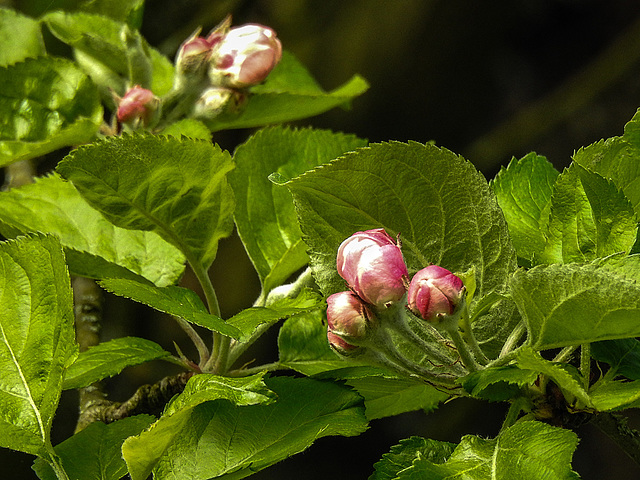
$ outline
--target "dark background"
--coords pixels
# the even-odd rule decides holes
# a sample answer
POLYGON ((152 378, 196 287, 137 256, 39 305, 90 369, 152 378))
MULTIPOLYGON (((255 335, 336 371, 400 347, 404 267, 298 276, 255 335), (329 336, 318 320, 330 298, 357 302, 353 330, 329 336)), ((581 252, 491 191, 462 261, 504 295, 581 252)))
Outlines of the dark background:
MULTIPOLYGON (((372 84, 369 92, 354 101, 350 112, 338 109, 296 124, 353 133, 375 142, 390 140, 432 141, 466 157, 489 178, 511 159, 533 151, 545 156, 560 169, 568 165, 573 151, 600 139, 620 134, 640 104, 640 4, 633 0, 505 0, 483 1, 455 0, 295 0, 263 1, 147 0, 142 31, 149 42, 173 58, 178 45, 200 25, 206 33, 231 11, 235 24, 254 22, 274 27, 286 48, 294 53, 326 89, 333 89, 358 72, 372 84)), ((307 451, 253 476, 257 479, 365 479, 373 470, 372 465, 400 439, 415 435, 457 443, 465 433, 491 437, 497 435, 506 407, 458 398, 429 414, 416 412, 371 422, 371 428, 358 438, 322 438, 307 451)), ((218 258, 211 271, 225 318, 251 305, 259 290, 258 280, 236 236, 221 242, 218 258)), ((155 340, 171 351, 173 338, 187 351, 188 343, 170 319, 150 313, 149 309, 106 295, 104 338, 133 334, 155 340)), ((576 430, 581 439, 574 460, 574 469, 586 480, 640 478, 640 468, 594 427, 588 424, 576 430)), ((141 383, 152 382, 169 372, 166 365, 151 364, 129 369, 108 384, 115 399, 125 400, 141 383)), ((66 392, 54 426, 54 444, 67 437, 73 429, 76 399, 74 392, 66 392)), ((3 478, 33 478, 30 456, 1 450, 3 478)), ((250 134, 249 130, 217 133, 213 139, 231 151, 250 134)), ((267 361, 275 359, 276 331, 267 334, 254 355, 267 361)), ((637 416, 631 418, 631 426, 640 426, 637 416)), ((58 2, 41 1, 44 8, 58 2)))

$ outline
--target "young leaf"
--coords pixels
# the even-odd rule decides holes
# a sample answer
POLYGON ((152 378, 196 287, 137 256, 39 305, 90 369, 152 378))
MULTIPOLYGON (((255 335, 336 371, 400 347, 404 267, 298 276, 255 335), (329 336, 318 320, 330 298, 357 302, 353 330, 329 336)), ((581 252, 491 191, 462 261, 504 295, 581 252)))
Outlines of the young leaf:
POLYGON ((8 8, 0 8, 0 45, 2 45, 2 49, 0 49, 0 66, 7 66, 21 61, 29 57, 36 57, 45 54, 45 48, 41 33, 39 22, 33 19, 8 8))
POLYGON ((19 160, 40 156, 65 146, 84 143, 92 139, 96 133, 102 120, 102 109, 95 85, 70 61, 61 58, 45 57, 38 57, 6 67, 0 67, 0 150, 0 167, 19 160))
POLYGON ((195 324, 234 338, 241 338, 242 331, 227 323, 222 319, 214 315, 209 314, 205 306, 198 295, 191 289, 175 286, 170 286, 161 288, 126 279, 105 279, 99 283, 104 288, 110 292, 149 306, 167 314, 173 315, 195 324))
POLYGON ((407 412, 418 410, 424 410, 428 412, 436 409, 440 403, 445 401, 450 395, 422 382, 404 378, 372 377, 347 380, 347 385, 351 386, 357 390, 364 398, 366 410, 366 417, 370 420, 392 416, 407 412))
POLYGON ((211 140, 211 133, 207 127, 201 121, 190 118, 186 118, 173 123, 163 129, 161 133, 162 135, 173 136, 179 138, 183 136, 196 139, 211 140))
POLYGON ((270 304, 269 307, 254 307, 246 309, 231 318, 227 321, 228 324, 238 329, 242 332, 241 341, 245 341, 255 330, 259 325, 267 323, 274 323, 280 320, 284 319, 319 308, 319 306, 322 301, 318 295, 309 289, 303 289, 296 298, 286 298, 280 299, 270 304))
POLYGON ((383 455, 381 460, 374 465, 375 471, 369 478, 369 480, 395 480, 402 470, 410 467, 415 460, 423 458, 432 463, 437 464, 442 464, 450 457, 456 445, 451 443, 437 441, 415 436, 401 440, 399 444, 391 447, 390 452, 383 455))
POLYGON ((597 384, 590 393, 592 403, 596 410, 601 412, 640 407, 640 380, 636 380, 631 382, 611 381, 607 381, 597 384))
POLYGON ((193 409, 206 402, 210 402, 213 406, 217 406, 221 403, 236 406, 245 406, 272 402, 274 397, 273 392, 266 387, 263 378, 263 374, 240 378, 219 377, 215 375, 203 374, 193 376, 188 382, 183 393, 174 398, 168 406, 165 414, 146 431, 137 436, 128 439, 123 443, 122 453, 128 467, 132 480, 146 480, 156 463, 164 456, 169 448, 182 436, 187 435, 191 436, 195 433, 184 429, 192 414, 193 409))
POLYGON ((519 257, 529 266, 533 257, 542 253, 546 242, 545 233, 547 229, 552 190, 559 173, 545 157, 531 153, 518 160, 512 159, 507 168, 502 167, 490 185, 505 216, 513 244, 519 257))
POLYGON ((622 375, 631 380, 640 380, 640 341, 633 338, 626 338, 628 339, 610 340, 595 342, 591 345, 591 354, 594 359, 610 364, 609 375, 612 370, 618 375, 622 375))
POLYGON ((220 116, 207 122, 207 126, 213 131, 235 128, 245 128, 284 123, 317 115, 338 106, 346 106, 356 97, 362 94, 368 89, 369 85, 362 77, 355 75, 348 82, 329 92, 325 91, 316 84, 303 66, 289 53, 285 51, 280 62, 269 75, 264 84, 253 88, 250 98, 245 107, 240 113, 232 113, 220 116))
POLYGON ((435 462, 424 456, 417 457, 410 467, 398 473, 396 480, 422 479, 439 480, 458 478, 464 478, 469 480, 502 479, 520 479, 524 480, 557 479, 567 480, 580 478, 571 468, 571 458, 578 442, 577 435, 572 431, 554 427, 536 421, 526 421, 514 425, 501 431, 496 439, 484 439, 470 435, 464 437, 448 459, 443 464, 441 455, 435 462))
POLYGON ((573 397, 583 405, 581 406, 591 407, 592 403, 577 375, 572 375, 568 369, 569 365, 563 365, 546 360, 537 352, 530 348, 524 347, 519 352, 517 358, 517 363, 518 367, 526 370, 530 370, 544 375, 558 385, 570 403, 574 403, 572 397, 573 397))
POLYGON ((545 263, 558 263, 583 262, 620 252, 629 252, 636 240, 637 228, 636 216, 631 204, 614 183, 576 164, 574 164, 560 176, 555 184, 551 204, 551 213, 548 226, 547 245, 537 261, 545 263))
POLYGON ((506 401, 516 396, 521 387, 528 385, 532 385, 538 377, 539 373, 534 370, 530 370, 513 366, 504 366, 502 367, 493 367, 477 371, 470 374, 462 379, 462 384, 465 390, 472 396, 492 401, 506 401))
POLYGON ((72 181, 87 201, 115 225, 123 228, 153 231, 180 249, 191 263, 200 263, 207 269, 216 256, 218 240, 231 234, 234 203, 232 191, 226 180, 226 174, 234 167, 229 154, 208 142, 189 139, 147 135, 129 135, 108 139, 75 150, 58 165, 57 170, 64 177, 72 181))
POLYGON ((587 147, 581 148, 573 157, 574 162, 607 178, 612 180, 618 188, 622 190, 633 206, 636 214, 640 216, 640 169, 640 165, 637 160, 640 155, 640 109, 624 127, 624 135, 620 137, 615 137, 597 142, 587 147))
MULTIPOLYGON (((270 404, 239 407, 228 402, 207 402, 191 408, 178 429, 174 429, 171 441, 164 440, 165 449, 153 471, 156 479, 161 480, 171 478, 212 478, 233 473, 233 478, 242 478, 308 448, 316 439, 331 435, 353 436, 362 433, 367 427, 362 401, 356 393, 340 385, 303 378, 276 377, 265 379, 266 385, 276 393, 278 400, 270 404)), ((147 439, 147 446, 139 445, 139 452, 149 452, 148 447, 154 448, 152 435, 154 427, 136 439, 147 439)), ((133 480, 145 480, 148 469, 130 469, 133 480)), ((126 441, 123 449, 127 462, 138 452, 129 449, 126 441)))
MULTIPOLYGON (((55 452, 60 458, 69 478, 87 480, 118 480, 122 478, 128 473, 126 465, 121 455, 121 446, 126 438, 138 434, 153 423, 155 417, 148 415, 139 415, 120 420, 106 425, 100 422, 93 422, 83 430, 69 438, 55 447, 55 452)), ((33 469, 41 480, 58 480, 50 466, 38 458, 34 463, 33 469)))
POLYGON ((510 242, 508 230, 501 211, 485 180, 470 163, 449 151, 430 145, 394 143, 376 144, 352 153, 303 175, 287 183, 293 194, 305 241, 308 245, 315 278, 325 294, 344 290, 344 282, 336 272, 336 252, 341 242, 356 231, 382 226, 393 236, 400 233, 406 262, 411 273, 433 262, 450 270, 464 272, 475 266, 477 298, 502 287, 516 267, 515 254, 510 242))
POLYGON ((511 295, 528 327, 531 346, 537 350, 594 342, 604 340, 640 336, 640 288, 636 282, 640 265, 640 256, 633 255, 626 257, 615 257, 586 264, 558 264, 535 267, 527 271, 517 271, 511 282, 511 295))
POLYGON ((128 230, 116 227, 105 219, 100 213, 88 205, 71 183, 65 181, 55 174, 47 177, 36 179, 35 183, 12 189, 6 192, 0 192, 0 231, 7 239, 19 234, 39 231, 56 235, 65 249, 69 267, 73 274, 94 278, 117 277, 135 277, 139 275, 160 286, 176 283, 184 269, 184 257, 177 248, 163 240, 156 233, 128 230))
POLYGON ((123 337, 100 343, 80 353, 74 363, 72 363, 65 374, 63 388, 72 389, 84 387, 102 379, 113 376, 121 372, 124 368, 154 360, 168 357, 172 355, 154 342, 142 338, 132 337, 123 337))
POLYGON ((229 180, 233 187, 237 203, 235 219, 239 234, 262 282, 264 294, 279 285, 308 262, 306 247, 302 241, 291 196, 287 189, 273 184, 268 178, 274 171, 288 179, 339 156, 345 152, 366 145, 366 141, 353 136, 322 130, 305 129, 297 130, 281 127, 274 127, 260 131, 239 147, 234 154, 236 169, 230 176, 229 180))
POLYGON ((0 313, 0 375, 2 382, 0 389, 0 446, 44 457, 51 448, 49 435, 52 421, 60 396, 64 371, 71 364, 77 352, 75 341, 73 308, 71 287, 62 249, 54 237, 39 235, 0 243, 0 298, 2 306, 0 313))

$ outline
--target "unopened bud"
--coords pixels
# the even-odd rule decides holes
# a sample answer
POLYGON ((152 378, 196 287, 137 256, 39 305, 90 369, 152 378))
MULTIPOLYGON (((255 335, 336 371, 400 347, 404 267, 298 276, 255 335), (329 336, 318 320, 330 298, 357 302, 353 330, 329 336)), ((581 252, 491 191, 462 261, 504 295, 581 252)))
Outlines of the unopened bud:
POLYGON ((207 63, 210 59, 213 47, 221 41, 223 34, 215 32, 206 37, 199 36, 199 29, 183 42, 178 51, 175 62, 177 74, 184 75, 194 75, 200 72, 204 73, 207 63))
POLYGON ((122 99, 118 99, 118 106, 116 115, 119 122, 128 124, 135 128, 142 123, 145 126, 149 125, 159 114, 160 100, 149 90, 136 85, 127 91, 122 99))
POLYGON ((206 120, 215 118, 223 112, 231 101, 235 94, 233 91, 226 88, 210 87, 203 92, 194 105, 193 110, 193 117, 206 120))
POLYGON ((240 89, 259 84, 263 81, 278 63, 282 55, 282 46, 274 31, 267 27, 255 24, 249 24, 234 28, 231 28, 213 50, 210 63, 209 76, 213 85, 218 85, 240 89))
POLYGON ((337 353, 342 356, 352 356, 356 354, 361 352, 365 347, 360 347, 349 343, 343 339, 339 336, 331 332, 332 331, 327 331, 327 339, 331 348, 337 353))
POLYGON ((443 319, 453 314, 464 298, 464 286, 462 280, 447 270, 436 265, 431 265, 419 271, 414 275, 408 288, 407 299, 409 309, 416 315, 431 323, 438 323, 443 319))
POLYGON ((387 304, 400 301, 406 292, 405 283, 408 278, 408 273, 399 244, 387 234, 383 228, 354 233, 339 246, 337 257, 337 269, 339 274, 347 283, 352 290, 363 300, 380 308, 387 306, 387 304))
POLYGON ((347 339, 358 341, 366 338, 368 333, 373 316, 367 307, 358 296, 349 291, 345 291, 330 295, 327 299, 327 318, 329 330, 333 333, 347 339))

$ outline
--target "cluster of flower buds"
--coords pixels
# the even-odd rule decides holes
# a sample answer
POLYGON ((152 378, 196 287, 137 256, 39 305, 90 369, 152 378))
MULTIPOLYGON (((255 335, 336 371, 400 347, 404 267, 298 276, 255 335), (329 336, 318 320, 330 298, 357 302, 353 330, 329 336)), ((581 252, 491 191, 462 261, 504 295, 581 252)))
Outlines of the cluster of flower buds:
POLYGON ((176 58, 176 76, 173 87, 180 90, 199 89, 203 91, 196 103, 193 114, 197 117, 212 118, 216 116, 232 103, 238 104, 242 101, 245 89, 263 82, 282 57, 282 46, 274 31, 268 27, 256 24, 248 24, 231 28, 229 17, 205 37, 199 35, 198 30, 180 46, 176 58))
POLYGON ((353 355, 365 346, 376 348, 376 343, 371 341, 372 332, 382 325, 381 319, 401 313, 405 306, 416 316, 435 326, 451 318, 457 324, 457 315, 464 300, 465 292, 462 280, 448 270, 433 264, 417 272, 409 283, 409 273, 403 257, 399 240, 393 238, 382 228, 354 233, 339 246, 337 257, 337 271, 346 282, 350 290, 330 295, 327 300, 328 339, 331 347, 341 355, 353 355))

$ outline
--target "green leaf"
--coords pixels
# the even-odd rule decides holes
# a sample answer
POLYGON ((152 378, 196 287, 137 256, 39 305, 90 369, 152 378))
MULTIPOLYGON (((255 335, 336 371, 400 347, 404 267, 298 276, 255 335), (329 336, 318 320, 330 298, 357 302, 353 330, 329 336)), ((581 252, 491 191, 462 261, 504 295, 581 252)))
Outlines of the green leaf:
POLYGON ((527 325, 531 346, 537 350, 622 338, 640 336, 640 287, 636 282, 639 277, 640 255, 615 257, 586 264, 572 264, 539 266, 527 271, 517 271, 511 282, 511 295, 527 325))
POLYGON ((610 369, 607 373, 610 375, 614 372, 619 375, 622 375, 631 380, 640 380, 640 341, 633 338, 627 338, 629 339, 611 340, 595 342, 591 345, 591 354, 594 359, 610 364, 610 369))
POLYGON ((507 168, 502 167, 490 185, 505 216, 513 244, 519 257, 529 266, 534 255, 540 255, 544 249, 546 241, 545 233, 547 229, 552 190, 559 173, 547 159, 534 153, 530 153, 519 160, 512 159, 507 168))
POLYGON ((410 274, 433 262, 450 270, 463 272, 475 267, 477 289, 476 298, 502 287, 516 267, 515 253, 510 243, 508 230, 501 211, 483 176, 468 162, 449 151, 430 145, 394 142, 374 145, 352 153, 294 179, 287 184, 293 194, 305 241, 308 245, 315 278, 326 295, 344 289, 344 282, 336 272, 336 252, 341 242, 356 231, 383 226, 392 237, 400 233, 405 258, 410 274))
POLYGON ((597 142, 587 147, 582 148, 573 156, 574 162, 611 180, 622 190, 633 206, 636 214, 640 216, 640 165, 637 160, 640 155, 640 109, 634 116, 632 120, 625 125, 623 137, 615 137, 597 142))
MULTIPOLYGON (((340 385, 303 378, 277 377, 265 379, 266 385, 277 394, 278 401, 267 405, 237 406, 227 402, 207 402, 190 409, 179 426, 174 427, 171 439, 165 438, 163 453, 154 469, 154 478, 160 480, 170 478, 212 478, 225 475, 229 478, 242 478, 306 449, 318 438, 333 435, 353 436, 362 433, 367 427, 362 401, 356 393, 340 385)), ((126 441, 123 450, 127 462, 137 453, 143 454, 159 446, 151 436, 154 432, 154 427, 136 439, 149 438, 145 446, 139 444, 138 451, 130 450, 126 441)), ((132 469, 132 464, 128 463, 133 480, 143 480, 150 471, 144 468, 132 469)))
POLYGON ((2 45, 2 49, 0 49, 0 66, 7 66, 18 62, 30 57, 37 57, 45 54, 45 48, 41 33, 39 22, 29 17, 22 15, 16 11, 5 8, 0 8, 0 45, 2 45))
POLYGON ((528 385, 532 385, 538 377, 539 373, 534 370, 529 370, 513 366, 505 366, 501 367, 492 367, 474 372, 463 378, 461 383, 465 390, 472 396, 492 401, 506 401, 516 396, 522 387, 528 385))
POLYGON ((577 371, 572 374, 570 365, 558 363, 546 360, 537 352, 532 349, 524 346, 519 352, 517 356, 517 367, 539 373, 547 377, 557 384, 562 391, 569 404, 575 404, 575 400, 582 402, 581 406, 592 407, 591 400, 585 390, 577 371))
POLYGON ((191 263, 200 263, 207 269, 216 256, 218 240, 230 234, 233 226, 232 217, 234 205, 233 194, 225 176, 233 167, 230 155, 209 142, 189 139, 147 135, 126 135, 121 137, 110 138, 75 150, 58 165, 57 170, 64 177, 73 182, 85 199, 115 225, 123 228, 153 231, 180 249, 191 263))
POLYGON ((7 238, 35 231, 50 233, 58 237, 65 250, 70 270, 75 274, 92 278, 141 276, 160 286, 176 283, 184 269, 184 257, 178 249, 163 240, 156 233, 127 230, 116 227, 105 219, 100 213, 88 205, 71 183, 64 181, 57 174, 37 179, 34 183, 0 193, 0 232, 7 238))
POLYGON ((44 456, 51 447, 49 435, 52 421, 60 396, 64 371, 71 364, 77 353, 75 339, 72 294, 69 277, 60 245, 54 237, 39 235, 0 243, 0 364, 0 375, 2 382, 0 389, 0 446, 40 456, 44 456))
POLYGON ((274 397, 273 392, 268 389, 264 382, 262 374, 241 378, 230 378, 207 374, 194 375, 188 382, 183 392, 172 400, 163 416, 146 431, 137 436, 127 439, 123 445, 122 452, 132 478, 144 480, 149 476, 154 466, 163 456, 173 443, 183 436, 193 434, 184 429, 192 414, 193 409, 206 402, 219 407, 220 403, 244 407, 264 403, 271 403, 274 397))
POLYGON ((366 145, 366 141, 351 135, 346 135, 323 130, 304 129, 298 130, 281 127, 263 129, 239 147, 234 154, 237 169, 229 176, 237 201, 235 219, 239 234, 262 282, 264 294, 279 285, 309 261, 290 194, 287 189, 273 184, 268 178, 274 172, 288 179, 339 156, 345 152, 366 145))
POLYGON ((126 279, 105 279, 99 283, 104 288, 110 292, 149 306, 167 314, 173 315, 195 324, 234 338, 240 338, 242 333, 239 329, 227 323, 222 319, 214 315, 209 314, 205 306, 198 295, 191 289, 175 286, 170 286, 161 288, 126 279))
POLYGON ((366 417, 370 420, 392 416, 407 412, 418 410, 429 412, 436 409, 440 403, 449 398, 448 394, 422 382, 403 378, 368 377, 348 380, 346 385, 353 386, 364 398, 366 410, 366 417))
POLYGON ((579 479, 578 475, 571 469, 571 458, 578 442, 577 435, 572 431, 554 427, 535 421, 520 422, 501 431, 496 439, 484 439, 470 435, 464 437, 446 462, 441 463, 441 455, 435 463, 425 456, 417 457, 411 467, 398 473, 397 480, 440 480, 457 478, 469 480, 504 479, 533 480, 560 480, 579 479))
POLYGON ((423 458, 432 463, 439 464, 444 463, 450 456, 456 446, 455 444, 427 439, 420 437, 414 436, 409 438, 401 440, 399 444, 391 447, 390 452, 383 455, 381 460, 374 465, 375 471, 369 478, 369 480, 395 480, 402 470, 410 467, 415 460, 423 458))
POLYGON ((102 120, 102 109, 95 85, 71 62, 65 59, 49 57, 41 57, 0 68, 0 145, 0 167, 16 161, 40 156, 65 146, 88 142, 94 137, 102 120))
POLYGON ((72 389, 84 387, 102 379, 113 376, 121 372, 124 368, 154 360, 168 357, 172 355, 154 342, 142 338, 132 337, 123 337, 100 343, 80 353, 74 363, 68 368, 64 380, 63 389, 72 389))
POLYGON ((631 204, 615 184, 596 173, 591 172, 577 164, 573 164, 558 179, 554 186, 548 230, 548 238, 545 250, 540 256, 539 261, 546 263, 584 262, 619 252, 629 252, 635 243, 637 232, 636 216, 631 204))
POLYGON ((590 396, 594 407, 600 412, 622 410, 620 409, 636 408, 640 407, 640 380, 636 380, 631 382, 611 381, 606 381, 595 386, 590 393, 590 396))
POLYGON ((293 298, 282 298, 272 303, 267 307, 254 307, 246 309, 229 319, 227 323, 241 330, 242 334, 241 341, 248 339, 259 325, 267 323, 274 323, 280 320, 285 319, 298 314, 305 313, 318 308, 323 301, 320 296, 308 289, 303 289, 297 297, 293 298))
POLYGON ((351 100, 365 92, 370 85, 360 76, 356 75, 344 84, 329 92, 324 91, 311 79, 309 74, 299 62, 289 52, 284 52, 280 62, 267 78, 264 84, 253 88, 250 98, 245 107, 240 113, 225 114, 207 122, 207 126, 213 131, 235 128, 244 128, 283 123, 314 116, 336 107, 348 105, 351 100))
POLYGON ((177 121, 162 130, 161 134, 169 136, 170 135, 179 138, 183 136, 196 139, 209 140, 211 139, 211 133, 204 123, 194 119, 188 118, 177 121))
MULTIPOLYGON (((155 417, 148 415, 139 415, 122 419, 106 425, 100 422, 93 423, 55 447, 55 452, 60 458, 69 478, 87 480, 119 480, 127 474, 127 467, 121 455, 121 447, 126 438, 138 434, 153 423, 155 417)), ((58 480, 50 466, 38 458, 34 463, 33 469, 41 480, 58 480)))

